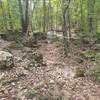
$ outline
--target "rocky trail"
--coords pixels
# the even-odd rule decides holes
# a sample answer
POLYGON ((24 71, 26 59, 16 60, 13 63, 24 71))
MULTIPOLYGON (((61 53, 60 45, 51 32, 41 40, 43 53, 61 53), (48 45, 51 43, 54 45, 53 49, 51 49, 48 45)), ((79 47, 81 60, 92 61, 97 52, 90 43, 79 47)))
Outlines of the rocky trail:
MULTIPOLYGON (((50 44, 42 43, 42 45, 37 51, 43 54, 43 59, 45 64, 44 64, 39 67, 33 67, 29 68, 27 67, 29 62, 26 56, 28 55, 29 56, 31 49, 29 48, 24 47, 23 49, 13 50, 11 50, 12 55, 13 53, 14 59, 15 67, 10 70, 3 71, 2 69, 0 72, 0 100, 99 100, 100 98, 100 84, 97 82, 92 81, 90 78, 86 77, 76 77, 75 79, 75 68, 80 67, 80 63, 79 65, 72 57, 68 57, 68 58, 63 56, 62 49, 61 47, 56 47, 55 43, 50 44)), ((6 40, 6 42, 2 41, 4 42, 2 43, 9 44, 6 40)))

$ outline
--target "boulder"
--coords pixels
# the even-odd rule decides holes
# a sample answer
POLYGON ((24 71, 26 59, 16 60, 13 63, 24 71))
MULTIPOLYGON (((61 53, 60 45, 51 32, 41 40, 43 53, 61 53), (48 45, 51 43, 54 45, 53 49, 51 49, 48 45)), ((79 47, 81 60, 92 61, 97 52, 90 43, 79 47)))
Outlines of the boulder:
POLYGON ((14 66, 13 57, 13 55, 8 52, 2 51, 0 51, 0 69, 4 69, 11 68, 14 66))

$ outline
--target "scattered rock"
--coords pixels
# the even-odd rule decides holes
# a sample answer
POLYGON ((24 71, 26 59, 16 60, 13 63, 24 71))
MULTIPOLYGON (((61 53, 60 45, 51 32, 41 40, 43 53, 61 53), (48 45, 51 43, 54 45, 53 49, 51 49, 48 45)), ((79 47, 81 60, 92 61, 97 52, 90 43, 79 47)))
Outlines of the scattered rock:
MULTIPOLYGON (((0 100, 7 100, 9 99, 8 98, 6 99, 6 96, 10 96, 11 97, 9 100, 32 100, 88 100, 86 99, 93 100, 99 100, 100 89, 100 85, 95 83, 94 81, 94 83, 85 77, 83 79, 83 77, 85 73, 84 69, 78 68, 77 65, 73 65, 77 62, 74 63, 70 62, 70 58, 67 58, 69 59, 65 61, 65 60, 61 58, 61 53, 59 53, 58 49, 59 48, 55 49, 52 44, 48 44, 48 46, 43 47, 42 52, 41 50, 42 54, 33 49, 34 48, 31 48, 25 47, 19 50, 17 49, 18 50, 11 49, 11 54, 8 52, 14 60, 14 65, 17 67, 15 67, 11 70, 3 71, 2 69, 0 72, 0 100), (43 62, 43 57, 42 55, 43 53, 44 57, 44 61, 48 64, 47 65, 45 68, 42 67, 43 65, 45 66, 46 64, 44 63, 43 62), (74 69, 75 68, 77 68, 76 71, 75 70, 76 75, 75 77, 79 77, 81 78, 74 78, 74 69), (29 65, 27 64, 32 64, 32 66, 31 68, 27 66, 29 65), (31 90, 30 95, 28 95, 26 94, 30 92, 31 90), (73 70, 68 70, 72 68, 74 66, 73 70), (34 67, 33 66, 40 66, 36 68, 34 67), (41 66, 41 62, 42 64, 42 66, 41 66)), ((81 59, 79 62, 79 63, 83 64, 81 59)), ((5 57, 5 59, 8 59, 10 57, 5 57)), ((17 48, 20 48, 16 46, 14 46, 17 48)), ((3 58, 4 56, 6 54, 3 54, 3 58)), ((1 56, 0 54, 0 58, 1 60, 1 56)), ((1 61, 0 63, 1 65, 1 61)))

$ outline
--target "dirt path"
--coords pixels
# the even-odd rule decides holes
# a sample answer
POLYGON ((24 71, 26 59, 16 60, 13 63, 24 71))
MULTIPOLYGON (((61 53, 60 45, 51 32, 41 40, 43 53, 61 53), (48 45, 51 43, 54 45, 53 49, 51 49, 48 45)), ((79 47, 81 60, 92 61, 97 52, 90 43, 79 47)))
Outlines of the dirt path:
POLYGON ((72 65, 68 64, 71 62, 67 63, 68 62, 64 61, 65 59, 62 55, 64 54, 60 54, 60 50, 54 46, 56 45, 54 44, 49 44, 47 45, 43 45, 41 49, 42 54, 44 55, 44 61, 46 62, 47 66, 46 70, 50 72, 54 71, 53 72, 52 75, 57 75, 55 74, 60 75, 66 78, 73 78, 74 73, 73 72, 70 66, 72 65), (52 71, 49 71, 50 70, 52 71))
POLYGON ((62 97, 63 99, 61 100, 100 100, 100 84, 92 81, 89 79, 85 77, 76 78, 72 77, 74 76, 74 73, 73 68, 78 66, 77 65, 77 64, 69 58, 64 58, 60 53, 60 49, 55 46, 55 44, 44 44, 41 49, 40 49, 42 53, 44 56, 44 60, 47 64, 46 71, 45 70, 44 74, 47 79, 50 79, 50 82, 55 84, 54 88, 55 87, 53 92, 54 96, 57 95, 63 96, 62 97))

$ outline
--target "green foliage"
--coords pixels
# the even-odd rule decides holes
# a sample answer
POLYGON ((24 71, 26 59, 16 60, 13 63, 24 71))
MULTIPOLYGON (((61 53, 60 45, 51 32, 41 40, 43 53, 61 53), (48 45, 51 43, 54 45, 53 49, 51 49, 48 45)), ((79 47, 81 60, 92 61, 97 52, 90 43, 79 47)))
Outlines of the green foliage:
POLYGON ((95 60, 96 58, 95 62, 93 62, 91 67, 87 72, 87 74, 93 78, 94 79, 100 82, 100 53, 97 53, 95 56, 95 60))
POLYGON ((93 66, 89 69, 88 74, 90 76, 94 79, 98 81, 100 81, 100 63, 95 63, 94 66, 93 66))
POLYGON ((92 50, 87 51, 83 52, 80 54, 87 58, 96 58, 96 51, 92 50))
MULTIPOLYGON (((71 30, 75 29, 74 34, 75 32, 77 36, 78 35, 81 40, 92 44, 93 43, 100 40, 100 12, 100 2, 99 0, 95 0, 95 4, 92 3, 94 2, 89 2, 92 0, 70 0, 69 8, 70 24, 71 30), (89 23, 92 23, 91 33, 89 30, 91 25, 89 25, 89 23), (89 19, 91 16, 92 20, 90 22, 89 19), (93 7, 94 5, 94 9, 93 7)), ((22 27, 21 26, 21 18, 19 8, 18 0, 1 0, 3 1, 0 5, 0 31, 4 31, 12 30, 12 31, 16 30, 20 31, 22 27)), ((61 29, 62 23, 62 0, 45 0, 46 2, 45 8, 45 12, 46 30, 48 30, 52 28, 57 29, 61 29)), ((43 4, 43 0, 28 0, 32 3, 29 4, 28 12, 29 11, 28 15, 29 17, 29 24, 30 24, 29 28, 29 32, 31 33, 37 31, 42 33, 43 29, 44 13, 43 4)), ((25 17, 25 2, 24 0, 20 0, 24 2, 23 3, 22 5, 24 17, 25 17)), ((40 37, 40 33, 38 34, 34 34, 35 38, 40 37)), ((66 22, 67 24, 69 19, 68 19, 66 15, 66 22)), ((41 35, 45 37, 46 34, 43 34, 41 35)), ((67 25, 67 29, 69 27, 68 23, 67 25)))
POLYGON ((79 55, 83 58, 91 59, 92 61, 96 61, 100 60, 100 53, 99 53, 94 50, 88 50, 83 52, 79 55))

